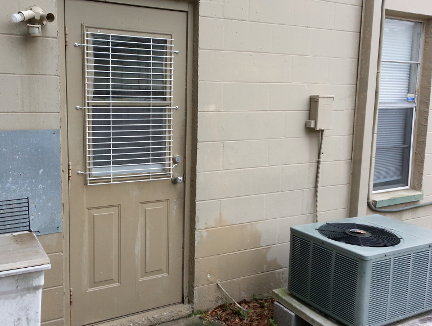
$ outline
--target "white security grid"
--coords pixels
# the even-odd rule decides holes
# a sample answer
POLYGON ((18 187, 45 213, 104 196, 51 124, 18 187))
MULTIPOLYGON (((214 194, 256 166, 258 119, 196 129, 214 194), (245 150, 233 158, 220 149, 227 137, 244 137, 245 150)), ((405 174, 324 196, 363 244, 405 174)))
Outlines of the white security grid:
POLYGON ((144 36, 125 35, 86 31, 84 48, 85 58, 85 92, 86 168, 87 184, 104 184, 168 179, 172 178, 172 122, 173 74, 173 39, 144 36))

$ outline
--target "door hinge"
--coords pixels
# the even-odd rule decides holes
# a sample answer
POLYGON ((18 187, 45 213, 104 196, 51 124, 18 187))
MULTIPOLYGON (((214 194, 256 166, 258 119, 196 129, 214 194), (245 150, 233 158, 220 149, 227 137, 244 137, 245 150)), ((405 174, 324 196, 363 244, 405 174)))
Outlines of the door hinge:
POLYGON ((70 294, 69 292, 70 301, 70 305, 72 305, 72 288, 70 288, 70 294))
POLYGON ((68 180, 71 180, 72 172, 71 162, 68 162, 68 180))
POLYGON ((69 45, 68 44, 68 33, 66 25, 64 28, 64 38, 65 46, 69 45))

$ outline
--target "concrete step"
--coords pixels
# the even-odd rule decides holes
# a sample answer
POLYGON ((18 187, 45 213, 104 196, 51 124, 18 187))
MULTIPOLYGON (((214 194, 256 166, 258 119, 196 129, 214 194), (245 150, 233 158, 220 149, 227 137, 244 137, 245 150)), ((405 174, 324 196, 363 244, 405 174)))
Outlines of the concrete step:
MULTIPOLYGON (((191 315, 192 311, 192 307, 190 305, 178 304, 164 307, 124 317, 107 321, 96 323, 90 325, 97 326, 145 326, 164 325, 168 322, 174 322, 173 326, 174 325, 182 325, 179 320, 182 320, 186 317, 191 315)), ((183 325, 189 325, 188 323, 183 325)))

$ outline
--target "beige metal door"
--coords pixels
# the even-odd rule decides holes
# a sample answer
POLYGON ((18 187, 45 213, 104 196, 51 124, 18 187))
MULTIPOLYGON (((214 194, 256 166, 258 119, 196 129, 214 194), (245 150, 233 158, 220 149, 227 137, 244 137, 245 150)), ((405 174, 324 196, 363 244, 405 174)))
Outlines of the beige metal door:
POLYGON ((82 325, 142 311, 182 301, 184 204, 184 185, 178 177, 183 177, 185 151, 186 51, 187 15, 183 12, 89 1, 69 0, 66 4, 66 26, 68 34, 68 43, 66 52, 68 117, 68 145, 70 165, 70 282, 72 295, 71 314, 72 325, 82 325))

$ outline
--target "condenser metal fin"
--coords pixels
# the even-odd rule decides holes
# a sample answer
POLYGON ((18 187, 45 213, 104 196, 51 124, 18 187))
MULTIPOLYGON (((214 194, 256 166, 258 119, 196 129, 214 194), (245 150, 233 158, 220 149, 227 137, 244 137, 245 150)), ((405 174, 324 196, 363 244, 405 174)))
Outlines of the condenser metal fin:
POLYGON ((12 233, 17 232, 27 231, 31 231, 30 226, 29 199, 28 197, 24 198, 4 200, 0 200, 0 234, 12 233))

